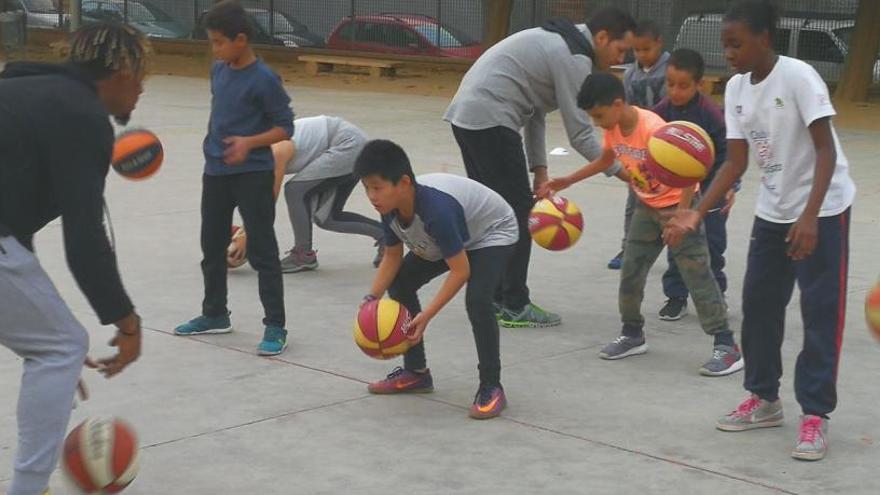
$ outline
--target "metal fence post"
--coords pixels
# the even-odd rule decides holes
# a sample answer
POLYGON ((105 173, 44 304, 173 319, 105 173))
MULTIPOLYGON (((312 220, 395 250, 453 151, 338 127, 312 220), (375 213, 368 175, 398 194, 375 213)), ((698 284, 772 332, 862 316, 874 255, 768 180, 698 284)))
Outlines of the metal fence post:
POLYGON ((349 49, 352 49, 358 37, 359 29, 359 23, 355 22, 355 16, 356 8, 355 6, 356 0, 350 0, 350 10, 351 8, 350 18, 354 28, 352 36, 348 43, 349 43, 349 49))
POLYGON ((274 0, 269 0, 269 31, 270 43, 273 43, 275 38, 274 26, 275 18, 275 4, 274 0))
POLYGON ((72 32, 78 30, 81 25, 81 16, 82 0, 71 0, 70 5, 70 28, 72 32))
POLYGON ((440 45, 440 40, 441 36, 440 36, 443 23, 442 22, 442 0, 437 0, 437 6, 436 10, 437 14, 436 39, 435 44, 439 49, 440 45))
POLYGON ((128 0, 123 0, 123 22, 127 24, 129 20, 128 0))

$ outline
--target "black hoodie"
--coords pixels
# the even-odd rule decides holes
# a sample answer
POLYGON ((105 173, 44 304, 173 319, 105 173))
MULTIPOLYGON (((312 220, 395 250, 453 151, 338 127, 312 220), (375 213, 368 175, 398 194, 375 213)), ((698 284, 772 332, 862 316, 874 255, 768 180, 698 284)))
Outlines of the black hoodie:
POLYGON ((67 262, 75 279, 103 324, 115 322, 130 314, 133 308, 121 282, 114 253, 107 238, 103 222, 103 195, 114 139, 108 113, 100 100, 93 80, 73 66, 27 63, 11 63, 0 75, 0 236, 14 235, 18 241, 31 250, 33 235, 54 219, 61 217, 67 262))

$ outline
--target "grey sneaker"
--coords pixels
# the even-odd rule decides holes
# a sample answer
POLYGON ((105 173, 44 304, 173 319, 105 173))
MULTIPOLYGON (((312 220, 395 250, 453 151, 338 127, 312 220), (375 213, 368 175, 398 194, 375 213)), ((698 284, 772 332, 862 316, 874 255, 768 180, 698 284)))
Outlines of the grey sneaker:
POLYGON ((828 423, 827 419, 818 416, 808 415, 802 416, 797 444, 791 454, 793 458, 801 460, 814 461, 823 459, 827 450, 827 441, 828 423))
POLYGON ((281 269, 282 273, 294 273, 309 270, 314 270, 319 266, 316 255, 316 251, 312 250, 307 251, 303 249, 295 247, 288 252, 288 255, 281 259, 281 269))
POLYGON ((714 347, 712 356, 699 370, 700 374, 706 376, 723 376, 731 374, 743 369, 744 365, 744 361, 738 347, 736 346, 718 345, 714 347))
POLYGON ((644 334, 639 338, 637 338, 621 335, 612 342, 603 347, 599 354, 600 359, 612 360, 621 359, 630 356, 647 353, 648 348, 644 334))
POLYGON ((688 314, 688 306, 686 298, 669 298, 659 312, 659 319, 666 321, 675 321, 680 319, 688 314))
POLYGON ((780 426, 783 422, 782 402, 778 399, 772 403, 760 398, 756 395, 752 394, 738 406, 736 410, 719 419, 716 424, 716 429, 733 432, 780 426))
POLYGON ((508 328, 526 328, 549 327, 561 325, 561 317, 557 314, 549 312, 532 303, 524 307, 521 311, 515 312, 506 308, 502 310, 501 316, 498 320, 500 326, 508 328))

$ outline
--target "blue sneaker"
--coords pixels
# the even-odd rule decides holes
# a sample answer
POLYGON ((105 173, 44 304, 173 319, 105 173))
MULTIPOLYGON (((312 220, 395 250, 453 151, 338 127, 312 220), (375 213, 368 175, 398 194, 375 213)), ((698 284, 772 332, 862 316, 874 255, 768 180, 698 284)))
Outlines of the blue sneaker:
POLYGON ((607 265, 608 269, 615 270, 620 270, 622 265, 622 261, 623 251, 620 251, 616 256, 609 261, 607 265))
POLYGON ((202 315, 192 319, 186 323, 181 324, 174 329, 174 334, 180 336, 187 336, 209 334, 223 334, 233 332, 233 328, 228 312, 226 316, 209 317, 202 315))
POLYGON ((285 329, 275 326, 266 326, 262 342, 258 345, 257 354, 261 356, 272 356, 281 354, 287 347, 287 332, 285 329))

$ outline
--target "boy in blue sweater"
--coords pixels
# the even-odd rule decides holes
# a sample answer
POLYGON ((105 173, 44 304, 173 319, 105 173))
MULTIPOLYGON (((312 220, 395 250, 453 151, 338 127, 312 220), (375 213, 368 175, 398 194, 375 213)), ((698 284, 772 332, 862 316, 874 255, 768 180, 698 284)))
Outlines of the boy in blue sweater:
POLYGON ((218 58, 211 71, 212 106, 208 133, 204 141, 205 171, 203 176, 201 245, 203 253, 202 269, 204 277, 205 293, 201 315, 175 328, 176 335, 193 335, 227 333, 233 331, 227 304, 226 258, 234 208, 238 208, 248 234, 247 249, 249 262, 259 275, 259 293, 265 311, 263 340, 258 347, 258 355, 279 355, 287 346, 282 278, 274 229, 275 205, 273 194, 274 163, 270 145, 290 139, 293 133, 293 114, 288 96, 276 74, 256 57, 248 42, 254 31, 249 17, 238 1, 224 1, 215 5, 206 15, 205 24, 214 55, 218 58))
MULTIPOLYGON (((680 120, 692 122, 702 127, 712 138, 716 152, 715 161, 709 173, 699 186, 701 191, 707 191, 718 169, 726 159, 726 128, 722 112, 714 101, 700 93, 699 87, 704 74, 704 60, 698 52, 688 49, 679 49, 674 51, 668 62, 666 73, 667 95, 652 111, 668 122, 680 120)), ((711 208, 704 219, 712 272, 722 292, 726 292, 727 280, 723 270, 725 265, 724 253, 727 245, 726 223, 729 211, 733 204, 735 191, 739 189, 739 180, 732 189, 727 192, 725 199, 711 208)), ((688 292, 671 252, 666 250, 669 266, 662 278, 663 288, 667 301, 659 313, 660 319, 670 321, 679 319, 687 313, 688 292)))

